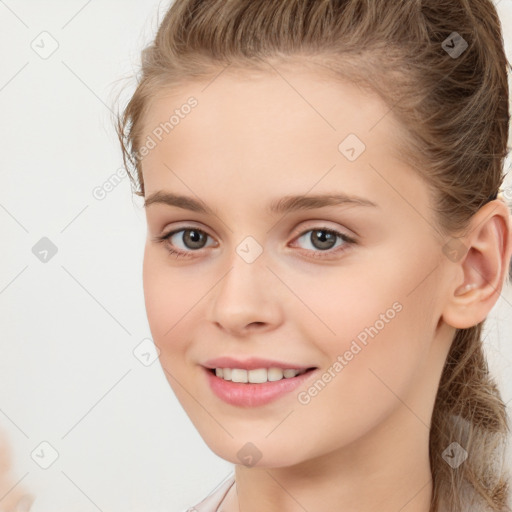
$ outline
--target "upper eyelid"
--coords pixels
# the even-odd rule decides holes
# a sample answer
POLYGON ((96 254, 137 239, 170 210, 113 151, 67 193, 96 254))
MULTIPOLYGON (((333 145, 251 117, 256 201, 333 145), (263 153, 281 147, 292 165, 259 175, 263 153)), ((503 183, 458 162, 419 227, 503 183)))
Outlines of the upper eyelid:
MULTIPOLYGON (((297 236, 302 235, 312 230, 323 230, 334 231, 344 235, 348 237, 352 236, 344 233, 342 229, 338 228, 331 227, 326 225, 322 225, 321 226, 322 222, 318 220, 319 224, 308 228, 304 227, 300 229, 297 229, 292 232, 291 236, 297 236)), ((213 238, 215 238, 209 234, 207 230, 193 225, 186 225, 184 226, 170 229, 166 234, 164 230, 164 233, 160 236, 170 236, 171 234, 175 234, 182 231, 192 230, 196 230, 208 235, 213 238)))
MULTIPOLYGON (((343 232, 341 229, 327 226, 328 225, 323 226, 319 220, 320 224, 295 230, 292 232, 293 240, 295 240, 303 236, 310 231, 319 230, 323 230, 331 232, 335 232, 338 237, 342 239, 347 238, 343 241, 355 242, 357 237, 343 232)), ((169 238, 183 231, 198 230, 214 240, 216 239, 204 229, 191 225, 187 225, 174 229, 172 229, 167 233, 162 234, 159 238, 169 238)), ((200 252, 191 250, 190 250, 186 252, 200 252)))

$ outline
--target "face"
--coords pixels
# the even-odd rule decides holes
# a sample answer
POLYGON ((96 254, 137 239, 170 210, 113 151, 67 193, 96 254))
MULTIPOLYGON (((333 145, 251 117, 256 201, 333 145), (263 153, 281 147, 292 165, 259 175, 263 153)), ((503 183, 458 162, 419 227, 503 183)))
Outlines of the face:
POLYGON ((223 72, 212 82, 184 84, 154 99, 145 119, 144 141, 152 140, 142 162, 148 231, 143 268, 144 295, 149 324, 169 384, 205 442, 218 456, 238 464, 246 454, 255 455, 253 465, 273 467, 299 464, 342 448, 396 420, 401 400, 408 404, 410 418, 422 430, 418 417, 427 424, 447 348, 439 339, 439 321, 442 314, 444 265, 426 183, 399 159, 398 142, 400 127, 381 100, 353 85, 323 78, 297 67, 286 70, 286 81, 276 73, 253 75, 223 72), (240 363, 229 365, 243 370, 251 358, 263 358, 295 368, 316 368, 298 377, 263 384, 225 383, 204 368, 211 359, 231 356, 240 363), (165 193, 190 198, 188 202, 165 201, 165 193), (175 113, 173 130, 161 127, 175 113), (339 196, 336 201, 312 200, 318 196, 339 196), (191 206, 197 200, 206 211, 191 206))

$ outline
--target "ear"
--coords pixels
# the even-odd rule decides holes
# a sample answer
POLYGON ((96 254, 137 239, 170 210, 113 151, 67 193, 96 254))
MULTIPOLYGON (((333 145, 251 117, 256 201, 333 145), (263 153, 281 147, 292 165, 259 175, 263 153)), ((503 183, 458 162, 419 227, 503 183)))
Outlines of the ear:
POLYGON ((443 247, 443 252, 447 260, 448 275, 453 277, 448 288, 448 295, 442 315, 445 322, 453 327, 462 329, 473 327, 485 319, 500 295, 505 280, 508 276, 512 249, 512 219, 507 206, 504 201, 498 199, 485 204, 472 218, 468 229, 462 237, 450 239, 443 247))

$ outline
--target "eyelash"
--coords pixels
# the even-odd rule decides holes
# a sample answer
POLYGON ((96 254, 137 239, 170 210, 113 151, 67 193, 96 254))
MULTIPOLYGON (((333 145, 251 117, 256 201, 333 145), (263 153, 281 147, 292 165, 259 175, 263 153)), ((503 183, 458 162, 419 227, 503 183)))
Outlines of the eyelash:
MULTIPOLYGON (((338 231, 324 227, 315 227, 302 232, 295 237, 297 239, 312 231, 321 231, 335 236, 342 239, 345 244, 335 249, 323 250, 306 250, 306 252, 312 252, 311 256, 314 258, 325 258, 342 252, 347 250, 347 245, 352 245, 357 243, 356 240, 338 231), (329 256, 324 256, 325 253, 329 256)), ((170 238, 177 233, 184 231, 196 231, 209 237, 206 231, 190 226, 175 230, 166 234, 156 237, 155 241, 164 245, 170 256, 174 255, 178 259, 195 257, 190 253, 199 252, 201 250, 179 251, 171 248, 168 243, 170 238)))

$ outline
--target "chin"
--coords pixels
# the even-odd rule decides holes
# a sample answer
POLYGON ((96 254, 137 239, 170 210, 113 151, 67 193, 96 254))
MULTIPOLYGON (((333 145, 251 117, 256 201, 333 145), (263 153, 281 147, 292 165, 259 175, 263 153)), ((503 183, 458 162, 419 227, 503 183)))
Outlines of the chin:
POLYGON ((273 439, 258 435, 253 437, 248 434, 245 441, 239 437, 232 438, 227 435, 224 438, 223 442, 219 442, 219 437, 209 436, 208 437, 202 436, 205 442, 212 451, 219 457, 233 464, 251 467, 269 468, 288 467, 299 464, 305 460, 305 453, 298 453, 296 442, 291 440, 290 446, 284 445, 282 439, 277 436, 273 439))

